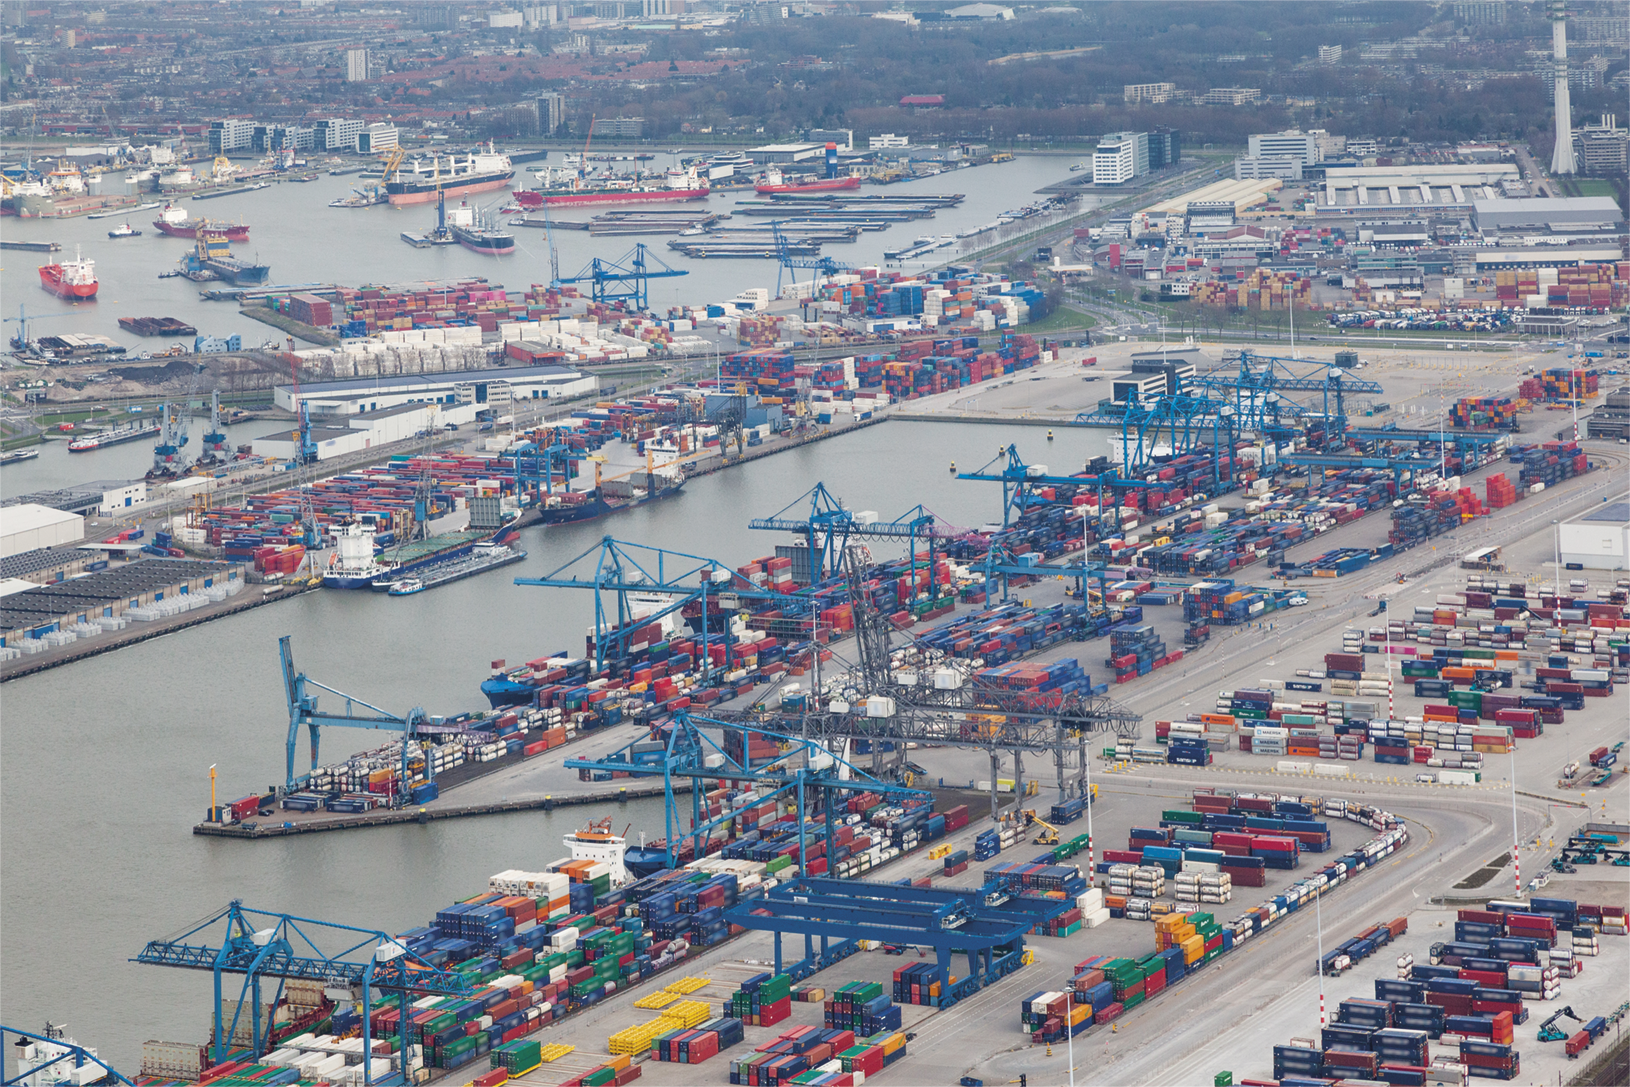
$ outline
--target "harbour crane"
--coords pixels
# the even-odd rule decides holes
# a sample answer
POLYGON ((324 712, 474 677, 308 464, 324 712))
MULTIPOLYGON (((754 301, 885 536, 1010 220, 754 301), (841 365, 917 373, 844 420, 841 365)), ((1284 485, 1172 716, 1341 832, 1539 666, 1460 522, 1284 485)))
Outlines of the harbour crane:
POLYGON ((285 687, 289 724, 286 747, 286 791, 295 793, 309 781, 310 774, 297 776, 295 772, 295 750, 300 728, 305 727, 309 733, 312 771, 319 765, 320 730, 324 726, 368 729, 401 732, 402 749, 399 781, 405 785, 411 778, 408 748, 410 741, 423 730, 439 726, 421 707, 414 707, 400 717, 360 699, 337 690, 296 671, 292 655, 291 637, 286 635, 279 638, 279 654, 285 687), (313 689, 330 693, 345 700, 344 712, 326 714, 318 709, 318 696, 313 689))
POLYGON ((649 251, 645 243, 640 243, 615 261, 596 257, 576 275, 557 280, 560 284, 590 283, 592 298, 598 304, 630 303, 634 309, 643 311, 649 309, 649 280, 679 277, 689 274, 687 270, 673 268, 649 251))
MULTIPOLYGON (((130 962, 212 972, 214 981, 213 1020, 213 1056, 215 1063, 224 1062, 241 1017, 248 1011, 252 1055, 258 1059, 270 1046, 261 1029, 262 981, 275 980, 279 997, 285 980, 313 981, 360 991, 362 1053, 374 1055, 373 1015, 376 991, 398 1005, 400 1035, 394 1053, 409 1054, 409 999, 422 996, 465 997, 472 991, 461 975, 441 969, 385 932, 246 907, 237 900, 174 936, 149 941, 130 962), (226 975, 243 975, 238 1001, 224 1001, 226 975)), ((376 1082, 405 1082, 399 1074, 375 1081, 371 1058, 361 1063, 363 1085, 370 1087, 376 1082)))
POLYGON ((154 447, 153 466, 148 475, 149 480, 180 475, 187 467, 185 450, 190 438, 190 405, 207 367, 199 363, 194 370, 186 392, 179 402, 167 401, 160 407, 160 433, 154 447))
POLYGON ((791 282, 797 283, 797 269, 812 269, 828 277, 850 269, 830 256, 810 257, 794 255, 790 241, 782 231, 783 221, 773 220, 768 224, 771 228, 779 263, 776 298, 782 297, 783 273, 790 276, 791 282))
POLYGON ((1345 442, 1347 428, 1346 397, 1351 394, 1381 395, 1384 390, 1379 383, 1354 377, 1346 367, 1317 360, 1258 355, 1242 348, 1237 355, 1238 371, 1231 375, 1221 371, 1191 378, 1193 385, 1209 394, 1222 394, 1234 408, 1242 430, 1268 430, 1279 425, 1277 409, 1288 404, 1300 408, 1299 414, 1313 415, 1313 407, 1296 405, 1281 393, 1320 392, 1324 433, 1323 449, 1329 452, 1345 442))
POLYGON ((27 351, 32 343, 27 331, 29 322, 79 316, 75 313, 61 313, 39 314, 29 318, 24 304, 19 304, 19 316, 15 318, 4 318, 4 323, 16 323, 19 329, 9 342, 14 351, 27 351))
POLYGON ((298 372, 300 361, 298 356, 290 354, 292 396, 298 422, 292 434, 295 446, 295 490, 299 497, 299 515, 302 528, 301 542, 308 548, 315 548, 321 542, 310 494, 310 467, 319 460, 316 444, 312 436, 309 408, 301 393, 298 372))
POLYGON ((920 504, 890 522, 879 521, 875 513, 850 511, 820 481, 771 517, 750 520, 750 530, 787 531, 804 538, 808 552, 808 582, 813 583, 839 576, 850 539, 892 539, 906 542, 913 577, 917 566, 916 550, 921 541, 928 544, 929 595, 937 597, 939 584, 936 559, 937 541, 966 536, 969 530, 947 526, 920 504), (791 515, 795 508, 806 508, 801 517, 791 515))

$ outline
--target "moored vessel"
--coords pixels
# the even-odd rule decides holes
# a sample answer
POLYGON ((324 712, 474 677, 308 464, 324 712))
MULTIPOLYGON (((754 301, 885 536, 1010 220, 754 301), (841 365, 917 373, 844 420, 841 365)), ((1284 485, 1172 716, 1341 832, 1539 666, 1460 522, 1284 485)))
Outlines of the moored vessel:
POLYGON ((76 256, 74 260, 39 266, 39 271, 42 288, 61 298, 73 301, 94 299, 98 290, 98 281, 95 273, 93 260, 83 258, 76 247, 76 256))
POLYGON ((228 241, 245 241, 249 235, 248 225, 215 222, 208 219, 193 219, 184 207, 167 203, 160 211, 152 225, 161 232, 175 237, 195 239, 201 231, 225 237, 228 241))
POLYGON ((385 181, 385 193, 389 204, 396 206, 433 202, 440 196, 462 196, 499 189, 508 185, 516 174, 507 155, 492 152, 490 144, 487 151, 473 153, 462 159, 455 155, 447 156, 445 172, 441 156, 433 156, 428 171, 422 161, 415 161, 411 172, 398 168, 385 181))

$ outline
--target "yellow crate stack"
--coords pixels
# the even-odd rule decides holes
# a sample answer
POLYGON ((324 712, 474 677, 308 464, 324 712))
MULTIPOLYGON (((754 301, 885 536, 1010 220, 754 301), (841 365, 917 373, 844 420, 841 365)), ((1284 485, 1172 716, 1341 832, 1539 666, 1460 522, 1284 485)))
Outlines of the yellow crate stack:
POLYGON ((661 1018, 674 1024, 667 1029, 683 1028, 688 1029, 693 1028, 713 1017, 711 1005, 700 1001, 682 1001, 663 1010, 661 1018))
POLYGON ((608 1039, 608 1050, 613 1055, 636 1055, 648 1050, 653 1039, 674 1028, 673 1023, 663 1018, 658 1018, 642 1024, 637 1024, 611 1035, 608 1039))
POLYGON ((710 983, 710 979, 705 977, 688 976, 674 982, 665 987, 665 991, 678 994, 690 994, 704 987, 710 983))
POLYGON ((664 990, 652 993, 642 997, 635 1001, 633 1007, 641 1009, 652 1010, 661 1009, 682 999, 680 994, 664 990))
POLYGON ((575 1051, 575 1045, 556 1043, 550 1043, 541 1047, 540 1056, 542 1063, 550 1063, 575 1051))

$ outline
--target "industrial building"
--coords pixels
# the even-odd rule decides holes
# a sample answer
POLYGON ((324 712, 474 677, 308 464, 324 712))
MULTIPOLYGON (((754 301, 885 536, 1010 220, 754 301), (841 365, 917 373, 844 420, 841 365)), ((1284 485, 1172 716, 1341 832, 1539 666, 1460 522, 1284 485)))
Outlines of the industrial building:
MULTIPOLYGON (((328 425, 313 425, 310 435, 320 461, 414 438, 427 432, 475 422, 479 407, 474 402, 443 405, 423 402, 400 404, 396 406, 344 415, 328 425)), ((292 459, 298 452, 298 432, 292 429, 278 432, 253 440, 252 447, 254 454, 273 459, 292 459)))
POLYGON ((800 143, 770 144, 748 149, 745 153, 755 165, 785 165, 816 158, 824 154, 824 143, 800 143))
POLYGON ((84 538, 84 516, 34 503, 19 503, 0 508, 0 558, 41 548, 49 548, 75 542, 84 538))
POLYGON ((1606 395, 1603 402, 1592 414, 1587 421, 1587 435, 1593 439, 1630 439, 1630 386, 1622 386, 1617 390, 1606 395))
MULTIPOLYGON (((1431 164, 1396 166, 1326 166, 1324 189, 1316 194, 1321 210, 1426 204, 1464 207, 1469 201, 1494 199, 1504 183, 1521 181, 1517 167, 1510 163, 1479 163, 1475 164, 1431 164)), ((1348 150, 1352 151, 1355 141, 1348 141, 1348 150)))
POLYGON ((1557 545, 1561 561, 1564 565, 1573 564, 1594 570, 1624 570, 1630 562, 1630 503, 1618 502, 1608 504, 1573 521, 1559 524, 1557 545))
POLYGON ((143 559, 52 585, 37 587, 0 597, 0 636, 9 647, 27 638, 36 638, 83 623, 95 624, 98 618, 117 618, 133 608, 146 607, 170 597, 190 595, 243 580, 245 567, 238 563, 156 558, 143 559))
POLYGON ((1156 218, 1172 215, 1189 215, 1194 205, 1218 205, 1232 208, 1235 214, 1266 201, 1269 194, 1283 188, 1283 181, 1269 178, 1265 179, 1219 181, 1195 190, 1174 196, 1143 209, 1144 214, 1156 218))
POLYGON ((363 154, 373 154, 394 149, 398 146, 398 131, 394 125, 378 123, 366 126, 357 136, 356 152, 363 154))
POLYGON ((1587 197, 1583 198, 1519 199, 1485 199, 1472 201, 1472 227, 1484 235, 1506 231, 1525 232, 1577 233, 1618 231, 1624 226, 1624 217, 1615 200, 1610 197, 1587 197))
POLYGON ((1243 157, 1235 161, 1235 180, 1256 180, 1266 178, 1275 178, 1283 180, 1302 180, 1304 162, 1297 156, 1279 156, 1277 157, 1243 157))
MULTIPOLYGON (((347 416, 415 403, 453 405, 465 402, 481 405, 497 400, 562 399, 593 392, 598 386, 597 378, 560 364, 421 374, 381 376, 302 385, 300 400, 312 416, 347 416)), ((298 408, 291 385, 274 388, 274 403, 292 414, 298 408)))
POLYGON ((97 480, 58 490, 39 492, 21 496, 8 504, 31 503, 74 514, 108 517, 147 501, 147 485, 145 480, 97 480))

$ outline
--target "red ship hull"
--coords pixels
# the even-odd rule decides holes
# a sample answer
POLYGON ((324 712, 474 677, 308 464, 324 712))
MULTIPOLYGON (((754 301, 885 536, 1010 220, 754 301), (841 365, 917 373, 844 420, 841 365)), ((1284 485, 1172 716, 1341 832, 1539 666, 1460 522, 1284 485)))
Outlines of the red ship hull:
MULTIPOLYGON (((249 234, 249 227, 241 224, 218 226, 211 223, 206 230, 212 235, 223 235, 230 241, 247 241, 249 234)), ((170 236, 188 239, 196 239, 199 229, 197 225, 181 226, 156 219, 153 224, 156 229, 170 236)))
POLYGON ((74 301, 91 299, 95 297, 98 291, 99 284, 95 282, 84 284, 67 284, 62 281, 59 266, 49 265, 40 267, 41 287, 58 297, 74 301))
MULTIPOLYGON (((514 177, 511 171, 503 177, 469 184, 444 186, 441 191, 448 198, 490 191, 506 187, 514 177)), ((437 190, 432 187, 424 191, 399 193, 393 193, 388 196, 388 201, 393 207, 436 202, 438 198, 437 190)))
POLYGON ((543 197, 543 202, 551 206, 601 205, 635 203, 688 201, 706 198, 711 191, 707 188, 687 189, 634 190, 624 191, 594 191, 548 194, 543 197))
POLYGON ((755 192, 762 195, 793 193, 837 191, 851 191, 860 188, 860 179, 852 177, 847 178, 825 179, 804 183, 775 185, 767 184, 759 184, 755 186, 755 192))

